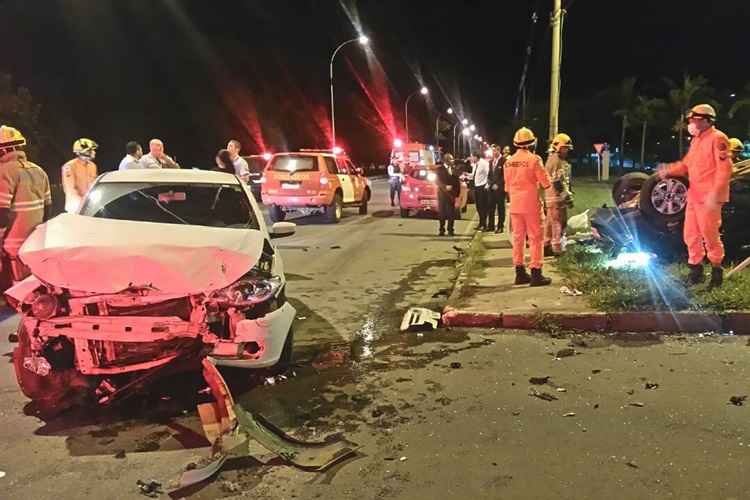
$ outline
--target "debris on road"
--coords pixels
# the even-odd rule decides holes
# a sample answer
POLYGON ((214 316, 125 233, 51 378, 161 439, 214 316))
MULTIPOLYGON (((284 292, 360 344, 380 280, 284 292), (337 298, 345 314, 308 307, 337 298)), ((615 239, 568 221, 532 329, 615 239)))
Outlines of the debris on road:
POLYGON ((6 475, 7 474, 3 471, 0 471, 0 479, 4 478, 6 475))
POLYGON ((647 390, 656 389, 659 387, 659 383, 647 382, 645 384, 645 389, 647 390))
POLYGON ((337 245, 332 245, 334 246, 330 246, 330 249, 341 249, 341 246, 337 245))
POLYGON ((568 357, 576 355, 576 353, 575 349, 571 348, 566 348, 559 350, 554 356, 558 359, 568 357))
POLYGON ((437 328, 441 319, 441 314, 437 312, 424 308, 418 307, 413 307, 408 309, 403 318, 400 327, 401 332, 409 331, 432 330, 437 328))
POLYGON ((138 487, 141 494, 152 498, 156 498, 160 495, 164 493, 161 489, 162 485, 159 482, 152 479, 147 482, 143 481, 139 479, 136 483, 138 487))
POLYGON ((459 362, 452 362, 450 366, 451 366, 452 369, 458 369, 462 367, 462 364, 459 362))
POLYGON ((591 372, 593 374, 597 374, 601 372, 603 370, 599 369, 592 369, 591 372))
POLYGON ((560 387, 556 388, 557 393, 558 392, 562 392, 561 393, 567 392, 567 389, 563 387, 560 387))
POLYGON ((574 412, 568 412, 563 415, 563 417, 572 417, 576 416, 576 413, 574 412))
POLYGON ((400 462, 404 462, 408 459, 407 458, 406 456, 402 456, 399 460, 400 462))
POLYGON ((645 407, 645 404, 641 402, 631 402, 630 401, 629 406, 638 407, 645 407))
POLYGON ((122 459, 126 458, 126 454, 125 450, 121 449, 119 451, 118 449, 114 456, 115 459, 122 459))
POLYGON ((626 465, 632 468, 638 469, 639 467, 639 465, 634 461, 630 461, 626 462, 626 465))
POLYGON ((575 288, 570 287, 566 286, 562 286, 560 289, 560 293, 565 295, 572 296, 579 296, 583 295, 583 292, 575 288))
POLYGON ((546 392, 540 392, 532 388, 531 392, 529 394, 530 396, 538 398, 547 401, 552 401, 557 400, 559 399, 555 396, 546 392))
POLYGON ((536 385, 543 385, 549 382, 550 376, 546 376, 544 377, 532 377, 529 379, 529 383, 536 385))
POLYGON ((317 356, 315 360, 312 363, 313 368, 317 370, 327 369, 343 365, 347 362, 348 354, 342 351, 328 351, 317 356))
POLYGON ((736 406, 743 406, 745 401, 746 401, 747 397, 746 395, 741 395, 743 396, 732 396, 729 401, 732 404, 736 406))
POLYGON ((209 478, 216 474, 230 455, 241 457, 249 455, 251 440, 255 442, 288 463, 309 471, 321 471, 354 454, 360 446, 342 438, 321 442, 310 443, 297 440, 291 437, 259 415, 255 415, 235 403, 226 383, 216 367, 210 360, 204 358, 202 362, 204 379, 211 389, 215 401, 198 405, 198 412, 204 432, 212 447, 211 461, 208 465, 183 472, 180 482, 180 489, 209 478))
POLYGON ((299 316, 295 319, 300 320, 305 320, 308 318, 305 316, 299 316))

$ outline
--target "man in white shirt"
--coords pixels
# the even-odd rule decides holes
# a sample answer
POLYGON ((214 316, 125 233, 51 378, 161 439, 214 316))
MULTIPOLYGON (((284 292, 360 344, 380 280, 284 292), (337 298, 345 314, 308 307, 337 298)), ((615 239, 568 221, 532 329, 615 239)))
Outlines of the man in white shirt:
POLYGON ((474 197, 476 208, 479 215, 479 225, 476 230, 483 231, 487 229, 487 211, 489 195, 488 187, 489 163, 485 158, 481 158, 475 163, 473 173, 474 197))
POLYGON ((140 160, 143 155, 143 151, 141 145, 135 141, 131 141, 126 144, 126 156, 121 161, 117 170, 123 170, 138 169, 142 168, 140 160))
POLYGON ((162 141, 158 139, 152 139, 149 143, 150 153, 141 157, 140 162, 141 168, 151 168, 155 169, 168 168, 180 168, 179 164, 164 152, 164 145, 162 141))
POLYGON ((245 183, 249 183, 250 173, 247 161, 239 155, 241 149, 241 145, 239 141, 232 139, 227 143, 227 150, 228 150, 235 169, 235 175, 241 179, 245 183))

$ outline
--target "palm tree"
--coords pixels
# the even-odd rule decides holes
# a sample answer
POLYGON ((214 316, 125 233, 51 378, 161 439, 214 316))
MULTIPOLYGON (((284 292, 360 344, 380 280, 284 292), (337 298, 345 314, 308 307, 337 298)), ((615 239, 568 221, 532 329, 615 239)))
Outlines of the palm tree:
POLYGON ((622 119, 619 166, 622 170, 624 166, 625 138, 626 134, 626 130, 630 123, 629 119, 633 116, 637 102, 635 96, 635 86, 637 78, 632 76, 626 78, 621 82, 618 95, 619 107, 613 114, 622 119))
MULTIPOLYGON (((668 99, 673 111, 677 116, 672 128, 678 135, 678 156, 682 157, 684 153, 684 134, 686 129, 685 118, 688 111, 695 104, 698 97, 709 98, 713 93, 713 89, 710 87, 708 79, 701 75, 695 77, 685 74, 681 83, 679 84, 668 78, 663 79, 669 89, 668 95, 668 99)), ((714 101, 708 100, 709 103, 715 104, 714 101)))
POLYGON ((638 96, 636 105, 634 109, 634 121, 641 123, 642 127, 640 164, 642 169, 645 164, 645 147, 647 127, 648 123, 655 120, 659 111, 665 108, 667 104, 665 100, 660 98, 650 98, 642 96, 638 96))
POLYGON ((742 113, 746 111, 746 116, 748 116, 748 120, 746 134, 747 132, 747 137, 750 137, 750 82, 745 85, 742 92, 742 95, 732 106, 729 111, 728 115, 730 119, 733 119, 738 113, 742 113))

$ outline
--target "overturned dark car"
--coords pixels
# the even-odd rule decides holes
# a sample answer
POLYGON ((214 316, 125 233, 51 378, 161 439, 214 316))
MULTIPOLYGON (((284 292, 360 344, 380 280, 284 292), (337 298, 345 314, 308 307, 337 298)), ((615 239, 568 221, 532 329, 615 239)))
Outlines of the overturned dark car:
MULTIPOLYGON (((689 182, 686 177, 669 177, 661 180, 658 175, 637 172, 624 175, 614 184, 612 192, 615 207, 596 208, 591 215, 591 226, 594 237, 613 248, 651 251, 668 260, 678 258, 686 253, 683 237, 683 227, 689 182)), ((739 257, 750 253, 750 175, 750 159, 734 164, 730 186, 730 201, 724 205, 722 212, 722 237, 728 258, 739 257)))

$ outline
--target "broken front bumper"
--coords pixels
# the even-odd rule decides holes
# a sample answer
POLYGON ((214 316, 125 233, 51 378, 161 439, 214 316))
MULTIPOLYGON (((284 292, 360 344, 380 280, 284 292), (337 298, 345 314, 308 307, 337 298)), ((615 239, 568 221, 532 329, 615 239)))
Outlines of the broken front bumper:
POLYGON ((45 340, 57 337, 65 337, 73 343, 75 368, 84 375, 111 375, 149 369, 163 365, 173 360, 197 341, 214 346, 211 355, 220 365, 248 368, 263 368, 276 364, 280 357, 296 311, 290 304, 286 303, 278 309, 262 317, 250 320, 246 319, 237 322, 234 338, 222 339, 210 332, 204 323, 195 323, 174 317, 108 316, 71 316, 40 320, 27 316, 22 320, 27 331, 45 340))

